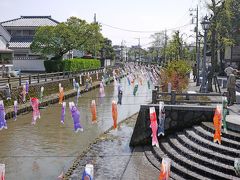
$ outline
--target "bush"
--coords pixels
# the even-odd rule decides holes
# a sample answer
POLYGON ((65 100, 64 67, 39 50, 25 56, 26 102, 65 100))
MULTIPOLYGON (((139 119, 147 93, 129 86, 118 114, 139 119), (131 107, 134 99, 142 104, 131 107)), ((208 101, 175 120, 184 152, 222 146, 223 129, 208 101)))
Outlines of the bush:
POLYGON ((63 66, 65 71, 79 71, 85 69, 95 69, 100 68, 101 64, 99 60, 93 59, 80 59, 74 58, 76 59, 65 60, 61 62, 63 62, 63 66))
POLYGON ((47 73, 55 72, 59 72, 63 71, 63 61, 59 60, 45 60, 44 62, 44 66, 47 73))
POLYGON ((169 63, 168 63, 166 67, 162 69, 161 70, 160 75, 161 73, 161 82, 163 86, 163 91, 167 91, 168 83, 171 83, 172 85, 172 89, 178 91, 176 92, 181 92, 188 87, 188 83, 189 78, 188 76, 191 70, 191 66, 185 61, 183 60, 180 60, 176 61, 172 61, 169 63))
POLYGON ((44 63, 45 69, 47 73, 54 72, 71 71, 79 71, 85 69, 96 69, 101 67, 101 64, 99 60, 93 59, 80 59, 74 58, 76 59, 62 60, 48 60, 44 61, 44 63))

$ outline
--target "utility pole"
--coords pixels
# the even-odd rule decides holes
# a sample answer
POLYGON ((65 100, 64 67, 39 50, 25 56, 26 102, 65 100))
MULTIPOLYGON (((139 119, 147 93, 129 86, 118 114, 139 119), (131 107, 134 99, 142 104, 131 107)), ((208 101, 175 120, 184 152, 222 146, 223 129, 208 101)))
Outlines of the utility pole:
MULTIPOLYGON (((96 60, 96 45, 94 43, 94 57, 96 60)), ((98 23, 97 22, 96 17, 96 13, 94 13, 94 24, 98 23)))
POLYGON ((207 33, 209 29, 210 23, 210 22, 207 16, 206 15, 201 23, 203 27, 204 33, 204 47, 203 62, 203 80, 201 85, 200 92, 202 92, 206 93, 208 91, 207 86, 207 79, 206 64, 206 59, 207 43, 207 33))
POLYGON ((97 23, 96 17, 96 13, 94 13, 94 23, 97 23))
POLYGON ((141 62, 141 53, 140 42, 140 38, 137 38, 139 42, 138 44, 139 54, 139 62, 141 62))
POLYGON ((164 63, 166 63, 166 53, 167 39, 167 30, 165 30, 164 35, 164 40, 165 38, 164 43, 164 63))
POLYGON ((196 11, 196 17, 195 15, 196 21, 196 25, 195 29, 196 37, 196 63, 197 67, 196 82, 196 86, 199 86, 200 84, 200 75, 199 71, 200 67, 200 46, 198 46, 198 40, 199 42, 198 37, 199 37, 198 32, 199 32, 198 29, 198 23, 199 17, 198 4, 196 9, 190 9, 190 16, 192 16, 192 11, 196 11))

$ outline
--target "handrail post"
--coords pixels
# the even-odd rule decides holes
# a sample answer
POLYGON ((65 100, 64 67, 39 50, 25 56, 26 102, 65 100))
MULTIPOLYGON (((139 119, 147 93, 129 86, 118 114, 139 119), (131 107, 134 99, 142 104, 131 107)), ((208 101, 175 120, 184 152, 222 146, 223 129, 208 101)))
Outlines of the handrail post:
POLYGON ((156 89, 158 93, 160 89, 160 87, 158 85, 155 85, 155 89, 156 89))
POLYGON ((40 83, 40 74, 38 72, 38 83, 40 83))
POLYGON ((8 83, 10 86, 10 77, 8 77, 8 83))
POLYGON ((152 104, 157 104, 157 90, 155 89, 153 90, 152 91, 152 104))
POLYGON ((47 73, 45 73, 45 82, 47 82, 47 73))
POLYGON ((31 84, 31 75, 29 75, 29 84, 31 84))
POLYGON ((177 91, 173 90, 171 92, 171 104, 174 105, 176 104, 176 92, 177 91))
POLYGON ((21 80, 22 82, 21 77, 21 73, 19 76, 19 86, 21 86, 21 80))

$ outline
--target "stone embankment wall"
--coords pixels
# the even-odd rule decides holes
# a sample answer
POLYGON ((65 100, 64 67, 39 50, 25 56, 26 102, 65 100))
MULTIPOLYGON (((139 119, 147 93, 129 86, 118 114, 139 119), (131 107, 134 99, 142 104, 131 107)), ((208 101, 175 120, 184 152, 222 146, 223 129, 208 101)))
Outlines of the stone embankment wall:
MULTIPOLYGON (((165 105, 165 111, 166 115, 165 124, 165 135, 168 135, 175 132, 181 131, 184 129, 192 127, 192 126, 200 124, 202 122, 212 122, 213 120, 214 112, 216 107, 214 106, 200 106, 178 105, 165 105)), ((151 144, 151 136, 152 132, 150 126, 150 122, 149 107, 155 107, 157 115, 158 118, 159 114, 159 105, 155 104, 153 105, 141 105, 141 107, 139 113, 130 142, 130 146, 134 146, 151 144)))
MULTIPOLYGON (((14 100, 18 100, 18 114, 20 114, 32 110, 31 106, 29 102, 30 97, 38 97, 39 99, 40 94, 40 90, 42 86, 44 87, 44 91, 43 96, 44 96, 43 101, 40 105, 42 107, 50 105, 48 104, 53 104, 58 102, 59 83, 61 83, 61 86, 64 87, 64 97, 65 99, 71 97, 76 96, 77 93, 76 90, 73 90, 73 78, 75 78, 76 82, 80 83, 80 76, 75 76, 77 77, 71 77, 67 79, 60 79, 55 81, 47 82, 43 82, 36 84, 29 85, 29 93, 26 97, 27 101, 26 103, 23 103, 21 99, 22 86, 20 86, 11 90, 11 100, 6 100, 4 96, 4 92, 2 90, 0 93, 0 99, 4 100, 4 102, 6 113, 6 119, 10 119, 10 118, 14 117, 14 112, 13 108, 14 100)), ((98 73, 98 80, 96 74, 89 74, 92 78, 93 85, 89 90, 92 88, 97 88, 102 78, 103 73, 98 73)), ((82 76, 81 75, 82 80, 82 84, 80 88, 82 93, 84 92, 85 84, 86 79, 88 75, 87 74, 82 76)))

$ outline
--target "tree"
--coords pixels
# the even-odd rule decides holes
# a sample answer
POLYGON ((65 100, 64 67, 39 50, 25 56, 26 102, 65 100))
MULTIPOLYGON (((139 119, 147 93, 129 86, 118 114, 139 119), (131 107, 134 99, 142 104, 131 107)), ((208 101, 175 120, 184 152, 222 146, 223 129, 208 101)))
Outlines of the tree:
POLYGON ((150 36, 151 39, 153 39, 153 42, 150 44, 152 44, 150 48, 151 56, 156 58, 157 61, 159 61, 159 58, 164 55, 161 53, 161 49, 163 49, 165 45, 165 38, 166 40, 165 33, 163 32, 159 32, 157 33, 156 33, 150 36))
POLYGON ((178 60, 182 58, 183 57, 182 50, 182 46, 183 42, 182 38, 180 38, 179 34, 181 33, 178 31, 176 31, 172 37, 172 38, 168 43, 166 47, 166 55, 167 59, 174 60, 178 60))
MULTIPOLYGON (((240 24, 239 20, 240 16, 240 4, 239 0, 210 0, 212 1, 208 4, 208 8, 211 12, 211 24, 209 32, 209 36, 211 49, 211 58, 212 70, 211 75, 212 75, 217 72, 223 73, 223 68, 224 70, 222 59, 223 61, 224 57, 225 47, 229 46, 233 46, 235 44, 239 44, 239 32, 240 24), (217 55, 217 51, 220 51, 220 70, 218 67, 217 55)), ((209 83, 208 84, 208 91, 212 91, 212 87, 211 83, 209 83)), ((209 81, 211 82, 212 76, 209 76, 209 81)))
POLYGON ((94 54, 99 51, 103 37, 100 31, 100 25, 96 23, 92 23, 90 24, 85 21, 75 17, 70 17, 66 23, 61 23, 55 26, 47 26, 39 27, 36 32, 34 39, 31 45, 31 50, 36 53, 39 53, 46 57, 47 56, 52 56, 56 59, 62 59, 63 55, 69 51, 75 49, 79 50, 83 50, 94 54))
POLYGON ((112 41, 110 39, 106 38, 104 38, 104 40, 102 44, 102 47, 100 51, 101 53, 101 58, 104 59, 114 59, 115 54, 114 50, 112 46, 112 41))
POLYGON ((45 57, 49 56, 53 56, 54 58, 61 59, 63 55, 73 48, 74 46, 74 40, 72 34, 72 33, 69 29, 66 24, 62 23, 61 23, 56 26, 47 26, 39 27, 36 32, 34 39, 30 47, 33 52, 38 53, 39 53, 45 57))

